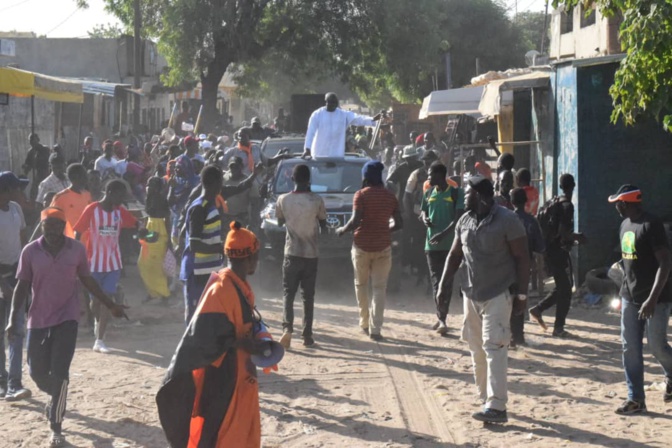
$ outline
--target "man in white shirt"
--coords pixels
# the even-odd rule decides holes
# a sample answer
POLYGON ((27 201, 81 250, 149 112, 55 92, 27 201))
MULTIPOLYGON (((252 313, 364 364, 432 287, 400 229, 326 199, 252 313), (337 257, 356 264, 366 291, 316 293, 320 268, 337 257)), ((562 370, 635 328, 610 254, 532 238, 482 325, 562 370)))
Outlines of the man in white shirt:
POLYGON ((104 154, 98 158, 95 162, 94 169, 100 173, 103 178, 108 174, 110 170, 116 172, 118 160, 113 154, 114 147, 112 140, 107 140, 104 144, 104 154))
POLYGON ((12 172, 7 171, 0 173, 0 321, 3 326, 0 336, 0 399, 4 398, 7 401, 15 401, 31 397, 31 391, 23 387, 22 380, 22 361, 25 319, 25 308, 16 309, 17 331, 12 335, 6 337, 4 329, 8 322, 11 307, 12 291, 16 283, 15 277, 22 248, 27 239, 25 218, 19 204, 13 201, 19 189, 24 189, 29 181, 25 179, 18 179, 12 172), (8 357, 5 351, 5 340, 8 347, 8 357), (7 357, 9 364, 6 369, 7 357))
POLYGON ((305 143, 305 149, 303 157, 311 156, 316 158, 325 157, 344 157, 346 144, 346 132, 349 126, 375 126, 375 122, 380 119, 381 113, 373 117, 362 116, 350 111, 346 111, 339 108, 339 101, 335 93, 327 93, 325 97, 326 105, 314 111, 310 118, 305 143))
POLYGON ((36 201, 43 205, 44 207, 48 207, 51 200, 50 197, 54 194, 66 189, 69 188, 70 184, 66 176, 66 161, 62 156, 56 153, 52 153, 49 158, 50 175, 39 184, 36 201), (49 198, 49 201, 44 200, 49 198))

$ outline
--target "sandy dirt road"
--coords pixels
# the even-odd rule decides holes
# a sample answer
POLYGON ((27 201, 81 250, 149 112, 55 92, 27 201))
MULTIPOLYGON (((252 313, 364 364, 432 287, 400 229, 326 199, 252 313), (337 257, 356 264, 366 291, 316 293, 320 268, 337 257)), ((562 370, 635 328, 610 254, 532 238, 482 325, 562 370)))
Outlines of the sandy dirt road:
MULTIPOLYGON (((315 323, 316 347, 304 348, 297 334, 277 373, 269 375, 259 374, 263 447, 393 447, 586 447, 667 447, 672 439, 672 405, 664 406, 661 391, 648 392, 649 416, 622 418, 612 412, 627 395, 621 368, 618 317, 597 309, 572 308, 568 329, 578 334, 576 340, 552 339, 533 324, 526 324, 529 347, 510 352, 509 425, 485 426, 469 417, 478 407, 467 345, 459 340, 462 306, 456 298, 452 303, 448 337, 440 337, 428 330, 433 321, 433 304, 424 286, 416 288, 410 279, 403 279, 401 292, 388 298, 383 342, 376 343, 359 333, 354 295, 347 263, 321 263, 315 323)), ((104 448, 167 447, 157 419, 153 398, 183 330, 181 309, 174 298, 173 306, 139 304, 144 294, 133 268, 124 282, 131 307, 131 322, 119 322, 109 331, 108 344, 115 352, 106 356, 91 352, 93 338, 89 329, 80 329, 78 348, 72 365, 70 391, 64 431, 71 446, 104 448)), ((32 399, 16 403, 0 402, 0 448, 31 448, 43 446, 49 431, 43 413, 46 396, 37 390, 24 369, 24 384, 35 392, 32 399)), ((262 268, 257 279, 257 304, 275 336, 280 337, 282 301, 278 274, 262 268)), ((647 382, 662 381, 662 371, 647 354, 647 382)), ((301 325, 300 296, 296 300, 297 328, 301 325)))

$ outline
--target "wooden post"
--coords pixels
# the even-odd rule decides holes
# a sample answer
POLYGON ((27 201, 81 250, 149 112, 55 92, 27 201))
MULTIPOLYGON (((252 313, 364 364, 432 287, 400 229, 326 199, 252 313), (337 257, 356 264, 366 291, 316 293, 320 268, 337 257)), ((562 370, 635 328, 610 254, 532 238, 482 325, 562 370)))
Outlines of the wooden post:
POLYGON ((79 145, 81 141, 82 125, 82 118, 84 105, 83 101, 80 105, 78 121, 78 132, 77 145, 79 145))
POLYGON ((35 112, 34 107, 35 109, 34 102, 34 96, 35 95, 31 96, 31 134, 34 134, 35 132, 35 112))

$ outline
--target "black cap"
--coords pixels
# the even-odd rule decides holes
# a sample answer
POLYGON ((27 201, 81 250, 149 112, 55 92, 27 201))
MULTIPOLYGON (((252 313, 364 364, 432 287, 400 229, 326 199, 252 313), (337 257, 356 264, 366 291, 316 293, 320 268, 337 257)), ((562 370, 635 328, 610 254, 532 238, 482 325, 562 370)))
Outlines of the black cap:
POLYGON ((6 191, 15 189, 20 188, 24 188, 31 182, 27 179, 22 178, 18 178, 13 172, 9 171, 5 171, 0 173, 0 191, 6 191))
POLYGON ((620 202, 639 203, 642 201, 642 194, 639 188, 633 185, 629 184, 623 184, 614 195, 609 196, 608 201, 612 203, 616 202, 620 202))
POLYGON ((433 150, 428 150, 424 152, 424 154, 419 158, 422 160, 430 160, 434 161, 439 159, 439 157, 437 153, 433 150))
POLYGON ((477 191, 481 195, 490 197, 494 195, 494 186, 491 180, 483 176, 480 175, 470 176, 467 182, 470 187, 477 191))

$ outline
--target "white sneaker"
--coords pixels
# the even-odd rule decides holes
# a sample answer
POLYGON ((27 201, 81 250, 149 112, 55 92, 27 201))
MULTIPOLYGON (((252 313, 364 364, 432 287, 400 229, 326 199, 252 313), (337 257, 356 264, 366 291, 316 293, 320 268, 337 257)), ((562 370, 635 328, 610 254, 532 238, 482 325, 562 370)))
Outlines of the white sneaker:
POLYGON ((101 340, 97 339, 94 344, 93 349, 93 351, 104 354, 109 354, 111 351, 105 344, 103 340, 101 340))
POLYGON ((448 333, 448 328, 444 322, 439 322, 439 324, 437 328, 436 327, 436 332, 441 335, 444 335, 448 333))

